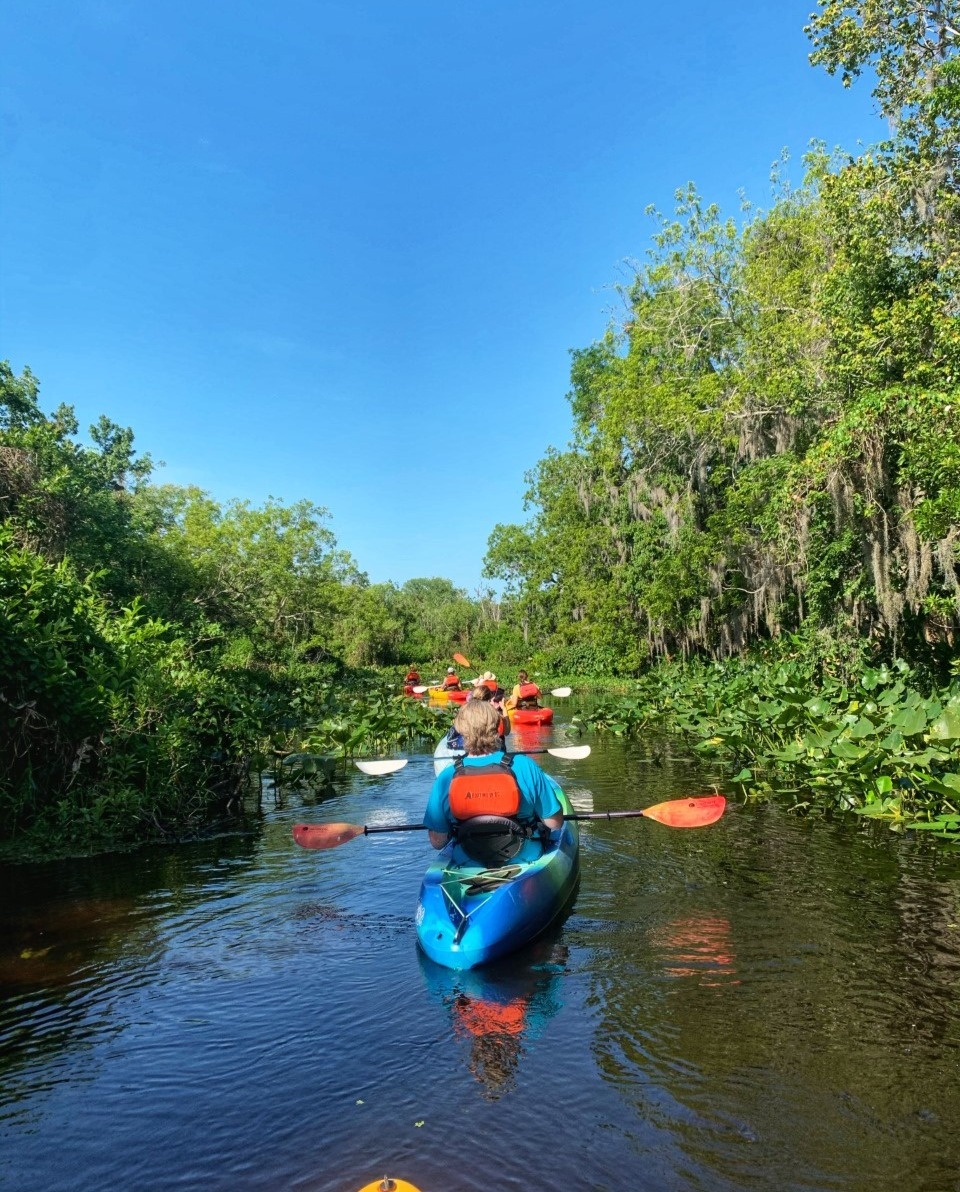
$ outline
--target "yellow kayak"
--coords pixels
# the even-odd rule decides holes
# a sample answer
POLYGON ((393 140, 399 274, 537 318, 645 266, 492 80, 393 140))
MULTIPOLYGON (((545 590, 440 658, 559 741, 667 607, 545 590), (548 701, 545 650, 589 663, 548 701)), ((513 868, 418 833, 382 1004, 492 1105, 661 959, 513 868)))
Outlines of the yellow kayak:
POLYGON ((384 1175, 383 1179, 368 1184, 359 1190, 359 1192, 421 1192, 415 1186, 408 1182, 403 1180, 395 1180, 384 1175))

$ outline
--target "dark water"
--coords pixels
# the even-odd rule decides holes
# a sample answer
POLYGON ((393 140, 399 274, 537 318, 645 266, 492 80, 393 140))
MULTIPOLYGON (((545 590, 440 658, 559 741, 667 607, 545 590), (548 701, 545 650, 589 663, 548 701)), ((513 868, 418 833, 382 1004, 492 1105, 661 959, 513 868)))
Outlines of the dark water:
MULTIPOLYGON (((298 851, 289 838, 295 820, 417 821, 431 767, 413 764, 390 780, 354 777, 330 800, 269 809, 258 834, 122 857, 6 870, 0 876, 0 1185, 15 1190, 174 1189, 350 1191, 388 1172, 431 1192, 580 1189, 808 1189, 939 1192, 960 1189, 960 859, 956 851, 846 823, 803 822, 774 807, 731 806, 721 822, 700 831, 675 831, 641 820, 583 824, 583 879, 572 911, 553 936, 493 970, 459 976, 437 969, 418 955, 411 918, 429 847, 420 834, 375 835, 326 853, 298 851)), ((546 759, 581 808, 619 809, 708 789, 709 775, 680 760, 658 768, 615 741, 579 764, 546 759)))

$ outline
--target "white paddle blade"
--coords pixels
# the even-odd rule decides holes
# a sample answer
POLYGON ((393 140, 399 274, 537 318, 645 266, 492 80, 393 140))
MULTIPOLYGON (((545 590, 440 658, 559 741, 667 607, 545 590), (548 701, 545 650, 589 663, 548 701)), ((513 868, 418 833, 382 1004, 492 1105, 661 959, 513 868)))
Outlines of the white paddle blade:
POLYGON ((412 691, 416 694, 421 694, 429 690, 429 687, 426 685, 417 685, 412 687, 412 691))
POLYGON ((552 697, 563 698, 570 696, 572 693, 572 688, 568 686, 552 689, 549 693, 552 697))
POLYGON ((397 759, 395 760, 355 760, 355 764, 364 774, 381 776, 393 773, 401 769, 408 764, 408 759, 397 759))
POLYGON ((568 747, 548 748, 547 753, 553 756, 569 760, 582 760, 591 754, 591 747, 588 745, 581 745, 568 747))

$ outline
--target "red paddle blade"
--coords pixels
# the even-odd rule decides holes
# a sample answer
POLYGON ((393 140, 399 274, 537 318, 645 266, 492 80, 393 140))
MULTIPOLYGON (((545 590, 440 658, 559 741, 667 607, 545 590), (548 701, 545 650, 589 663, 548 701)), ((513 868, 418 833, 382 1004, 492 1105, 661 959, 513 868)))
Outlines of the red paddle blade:
POLYGON ((300 823, 293 827, 292 833, 295 843, 304 849, 327 849, 334 848, 353 839, 357 836, 364 834, 364 826, 345 823, 313 824, 300 823))
POLYGON ((704 797, 670 800, 643 810, 644 817, 675 828, 692 828, 706 826, 715 822, 723 815, 726 801, 722 795, 704 797))
POLYGON ((459 653, 454 653, 452 656, 455 661, 460 665, 469 668, 472 666, 471 662, 463 655, 459 653))

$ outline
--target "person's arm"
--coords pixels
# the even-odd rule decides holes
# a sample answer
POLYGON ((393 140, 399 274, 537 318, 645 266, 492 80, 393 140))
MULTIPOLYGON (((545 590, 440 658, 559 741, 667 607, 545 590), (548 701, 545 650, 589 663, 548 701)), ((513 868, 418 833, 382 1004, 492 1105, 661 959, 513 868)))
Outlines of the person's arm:
POLYGON ((564 821, 564 816, 562 811, 555 815, 546 817, 542 821, 545 826, 551 830, 561 828, 564 821))
POLYGON ((429 843, 436 849, 442 849, 451 838, 451 822, 449 816, 449 805, 447 799, 450 784, 453 774, 453 767, 448 767, 435 777, 424 813, 423 821, 428 830, 429 843))

